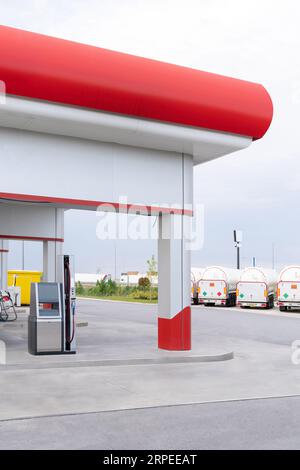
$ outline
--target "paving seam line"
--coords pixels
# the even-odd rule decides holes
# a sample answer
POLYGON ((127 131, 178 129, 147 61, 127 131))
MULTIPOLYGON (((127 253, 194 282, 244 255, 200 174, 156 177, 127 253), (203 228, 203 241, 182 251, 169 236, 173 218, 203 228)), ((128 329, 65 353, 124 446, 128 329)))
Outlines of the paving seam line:
POLYGON ((155 405, 146 406, 140 407, 134 407, 118 409, 102 410, 98 411, 78 412, 63 413, 40 415, 0 419, 0 423, 29 420, 49 418, 55 418, 73 416, 78 416, 98 414, 107 413, 114 413, 132 411, 137 411, 164 408, 186 407, 198 405, 218 404, 225 403, 232 403, 250 401, 267 400, 274 399, 293 398, 300 397, 300 394, 292 394, 290 395, 272 395, 259 397, 259 396, 254 397, 238 398, 227 399, 213 400, 212 401, 206 400, 199 402, 194 402, 173 404, 155 405))

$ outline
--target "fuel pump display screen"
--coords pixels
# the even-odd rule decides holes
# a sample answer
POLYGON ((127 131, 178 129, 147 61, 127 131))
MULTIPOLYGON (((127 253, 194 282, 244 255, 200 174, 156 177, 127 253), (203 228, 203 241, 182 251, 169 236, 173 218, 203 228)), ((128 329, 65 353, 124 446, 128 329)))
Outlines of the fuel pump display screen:
POLYGON ((59 306, 59 304, 57 303, 39 303, 39 317, 60 317, 59 306))
POLYGON ((38 283, 38 297, 39 301, 38 306, 38 316, 43 318, 48 317, 60 317, 59 298, 59 294, 58 285, 54 283, 53 284, 49 283, 38 283))
POLYGON ((39 297, 39 302, 42 303, 50 303, 48 304, 55 303, 59 303, 59 293, 58 289, 57 284, 53 283, 54 284, 48 283, 39 283, 38 285, 39 297))

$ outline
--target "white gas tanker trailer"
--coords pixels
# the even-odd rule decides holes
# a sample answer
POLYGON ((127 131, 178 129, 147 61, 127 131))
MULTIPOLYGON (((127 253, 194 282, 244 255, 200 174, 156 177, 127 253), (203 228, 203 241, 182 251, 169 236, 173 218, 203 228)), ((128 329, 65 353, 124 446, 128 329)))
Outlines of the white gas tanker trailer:
POLYGON ((278 279, 277 290, 277 302, 279 307, 281 311, 296 309, 300 309, 300 266, 289 266, 284 268, 281 272, 278 279))
POLYGON ((204 269, 205 268, 198 268, 192 267, 191 270, 191 303, 195 305, 199 303, 198 297, 199 293, 199 282, 202 276, 204 269))
POLYGON ((240 271, 236 269, 228 268, 217 266, 210 266, 205 269, 199 282, 199 291, 198 298, 200 303, 206 306, 218 305, 227 306, 236 306, 236 292, 237 286, 240 276, 240 271))
POLYGON ((278 274, 273 270, 266 269, 259 267, 247 267, 241 273, 240 280, 237 285, 237 304, 243 308, 256 307, 269 308, 273 308, 276 289, 276 285, 278 274))

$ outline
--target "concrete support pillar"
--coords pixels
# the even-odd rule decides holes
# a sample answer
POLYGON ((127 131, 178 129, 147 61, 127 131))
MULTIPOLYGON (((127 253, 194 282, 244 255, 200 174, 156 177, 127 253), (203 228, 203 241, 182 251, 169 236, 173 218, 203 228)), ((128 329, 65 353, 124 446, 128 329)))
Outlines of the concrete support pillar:
POLYGON ((57 260, 57 256, 63 253, 63 243, 61 242, 47 241, 43 241, 43 280, 47 282, 56 282, 57 260))
POLYGON ((0 240, 0 288, 5 290, 7 287, 7 279, 8 259, 9 244, 8 240, 0 240))
POLYGON ((190 295, 191 261, 189 242, 191 226, 191 217, 185 214, 185 209, 192 210, 193 178, 193 172, 192 161, 190 156, 182 155, 181 167, 182 175, 181 201, 178 201, 183 210, 183 214, 160 214, 159 219, 158 258, 158 347, 163 349, 172 350, 191 350, 191 318, 190 295))
POLYGON ((163 349, 172 350, 191 350, 191 318, 190 295, 190 281, 191 271, 190 252, 186 246, 184 233, 187 229, 191 219, 187 216, 168 214, 159 216, 158 266, 158 279, 159 283, 158 294, 158 347, 163 349))
MULTIPOLYGON (((51 240, 43 240, 43 280, 47 282, 52 282, 56 281, 57 265, 57 256, 63 254, 63 244, 61 241, 51 240)), ((59 239, 63 239, 64 233, 64 209, 55 209, 55 238, 59 239)))

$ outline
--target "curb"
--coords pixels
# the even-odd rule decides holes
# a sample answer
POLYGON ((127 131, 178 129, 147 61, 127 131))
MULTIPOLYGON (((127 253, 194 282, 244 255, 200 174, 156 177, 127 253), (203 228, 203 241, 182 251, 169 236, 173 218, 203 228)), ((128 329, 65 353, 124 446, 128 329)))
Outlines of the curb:
POLYGON ((35 369, 33 370, 43 369, 89 367, 135 366, 146 365, 155 365, 195 363, 199 363, 218 362, 231 360, 235 357, 233 351, 225 353, 210 355, 171 357, 144 358, 120 359, 90 360, 86 360, 66 362, 52 362, 41 364, 9 364, 0 366, 0 371, 23 370, 35 369))

